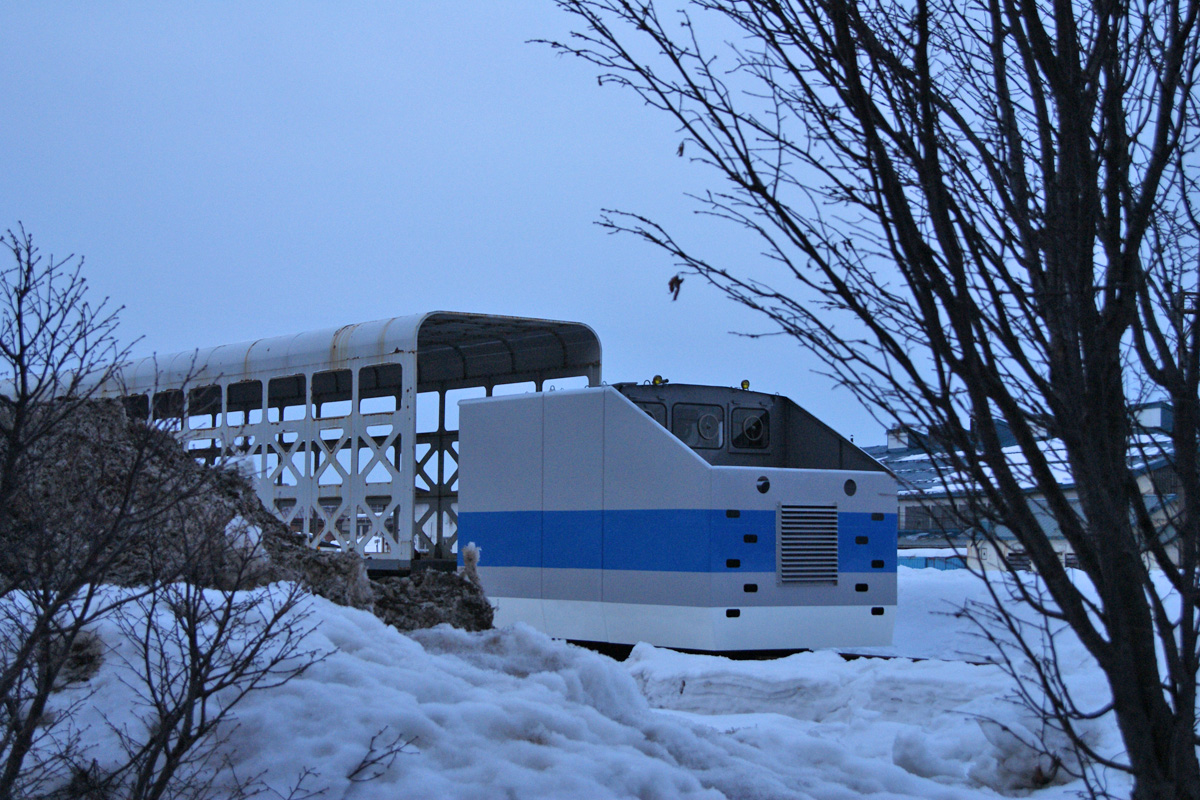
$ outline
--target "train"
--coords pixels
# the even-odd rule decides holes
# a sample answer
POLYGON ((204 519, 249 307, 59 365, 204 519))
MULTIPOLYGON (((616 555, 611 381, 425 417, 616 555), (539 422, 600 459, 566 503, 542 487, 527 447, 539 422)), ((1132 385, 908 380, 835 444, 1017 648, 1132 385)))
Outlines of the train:
POLYGON ((652 644, 691 651, 725 653, 884 645, 891 643, 896 607, 897 484, 890 471, 789 398, 738 387, 704 386, 656 380, 607 384, 601 379, 599 339, 588 326, 573 322, 439 311, 144 360, 125 366, 98 393, 122 398, 132 414, 175 429, 198 460, 249 462, 262 501, 314 545, 358 550, 376 570, 408 571, 429 563, 457 559, 468 542, 480 549, 479 577, 501 624, 524 623, 555 637, 603 645, 652 644))
POLYGON ((496 607, 497 623, 525 622, 553 636, 596 643, 628 644, 641 641, 704 653, 879 645, 891 641, 896 601, 896 491, 893 478, 875 462, 787 398, 708 385, 617 385, 461 402, 459 539, 482 547, 479 575, 496 607))

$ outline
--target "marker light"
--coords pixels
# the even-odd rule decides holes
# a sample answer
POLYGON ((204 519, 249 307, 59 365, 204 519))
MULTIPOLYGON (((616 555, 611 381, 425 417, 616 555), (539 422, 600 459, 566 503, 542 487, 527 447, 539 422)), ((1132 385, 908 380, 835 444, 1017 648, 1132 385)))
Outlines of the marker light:
POLYGON ((656 386, 661 385, 665 382, 661 375, 655 375, 652 380, 652 384, 656 386))
POLYGON ((750 386, 750 382, 747 380, 742 380, 740 385, 743 390, 748 390, 750 386))

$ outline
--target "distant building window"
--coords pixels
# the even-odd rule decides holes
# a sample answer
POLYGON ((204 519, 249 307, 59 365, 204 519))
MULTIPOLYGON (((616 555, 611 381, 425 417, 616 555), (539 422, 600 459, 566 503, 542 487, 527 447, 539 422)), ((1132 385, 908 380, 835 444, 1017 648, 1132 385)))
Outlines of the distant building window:
POLYGON ((1081 568, 1076 554, 1072 552, 1065 552, 1063 555, 1063 563, 1066 568, 1077 569, 1081 568))
POLYGON ((1174 495, 1180 493, 1182 486, 1180 478, 1177 471, 1172 467, 1166 467, 1153 474, 1151 478, 1154 492, 1160 495, 1174 495))
POLYGON ((648 415, 665 428, 667 427, 667 416, 665 404, 654 402, 639 402, 635 404, 648 414, 648 415))
POLYGON ((679 403, 672 406, 672 433, 687 445, 694 448, 715 449, 723 446, 724 410, 721 406, 702 404, 687 404, 679 403))
POLYGON ((1029 555, 1023 551, 1010 551, 1006 558, 1007 563, 1015 570, 1023 570, 1027 571, 1031 569, 1031 561, 1029 555))
POLYGON ((740 408, 734 408, 731 413, 731 420, 732 442, 733 447, 743 449, 766 449, 769 444, 769 416, 767 411, 762 409, 740 408))
POLYGON ((903 521, 902 530, 909 531, 936 531, 940 532, 961 530, 963 526, 960 514, 954 506, 946 503, 935 503, 933 504, 906 507, 903 511, 903 521))
POLYGON ((914 556, 904 555, 902 550, 897 562, 899 566, 917 569, 927 568, 945 571, 968 568, 964 557, 956 555, 952 556, 914 556))

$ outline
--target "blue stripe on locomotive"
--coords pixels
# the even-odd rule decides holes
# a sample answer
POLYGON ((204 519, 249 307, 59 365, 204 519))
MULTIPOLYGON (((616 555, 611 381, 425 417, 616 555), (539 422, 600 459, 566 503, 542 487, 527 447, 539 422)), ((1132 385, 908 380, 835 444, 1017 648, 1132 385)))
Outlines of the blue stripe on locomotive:
MULTIPOLYGON (((459 516, 459 541, 473 542, 483 548, 484 562, 488 567, 530 567, 576 569, 604 569, 673 572, 727 572, 726 557, 737 552, 743 572, 776 572, 775 510, 745 510, 736 518, 728 518, 725 510, 682 509, 678 510, 534 511, 465 512, 459 516), (757 541, 748 545, 744 539, 747 534, 757 536, 757 541)), ((895 533, 898 515, 885 513, 882 520, 872 519, 871 513, 845 512, 838 513, 838 572, 896 572, 895 533)))

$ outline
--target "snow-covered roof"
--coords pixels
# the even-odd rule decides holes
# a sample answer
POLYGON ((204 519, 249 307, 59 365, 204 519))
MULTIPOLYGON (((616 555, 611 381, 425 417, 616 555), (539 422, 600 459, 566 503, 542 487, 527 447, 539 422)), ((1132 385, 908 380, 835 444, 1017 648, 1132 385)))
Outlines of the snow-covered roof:
MULTIPOLYGON (((900 497, 951 495, 966 492, 971 484, 953 473, 950 457, 947 453, 927 453, 916 449, 891 450, 879 445, 865 451, 894 473, 901 484, 900 497)), ((1173 451, 1170 437, 1164 434, 1144 433, 1132 437, 1129 444, 1127 462, 1136 474, 1160 469, 1167 464, 1173 451)), ((1038 444, 1056 483, 1065 488, 1074 487, 1075 481, 1068 459, 1065 444, 1059 439, 1045 439, 1038 444)), ((1003 448, 1004 457, 1023 488, 1033 492, 1037 487, 1027 456, 1017 444, 1003 448)))
POLYGON ((963 548, 959 548, 947 546, 943 547, 921 547, 899 548, 898 553, 899 558, 950 558, 963 556, 967 551, 963 548))

